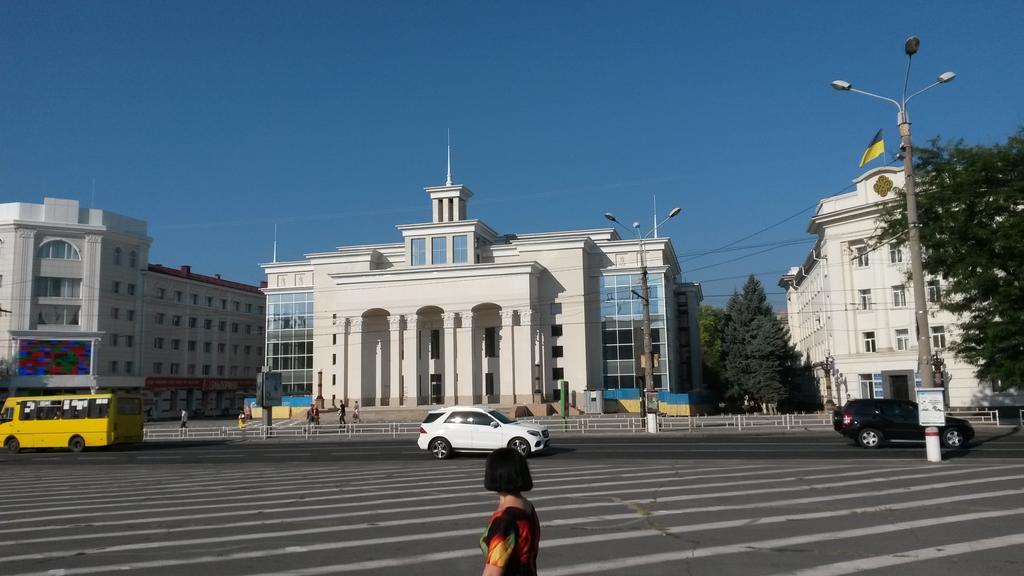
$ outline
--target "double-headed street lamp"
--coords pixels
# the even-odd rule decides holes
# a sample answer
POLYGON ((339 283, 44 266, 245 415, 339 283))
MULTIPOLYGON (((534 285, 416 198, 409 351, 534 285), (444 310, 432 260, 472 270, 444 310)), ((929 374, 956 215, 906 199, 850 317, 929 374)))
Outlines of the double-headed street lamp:
MULTIPOLYGON (((641 294, 636 294, 642 301, 642 319, 644 371, 643 380, 645 393, 649 393, 654 391, 653 349, 652 345, 648 274, 645 245, 644 241, 660 226, 681 213, 681 208, 677 207, 671 210, 661 222, 657 222, 653 228, 645 234, 641 234, 639 222, 634 222, 632 232, 640 242, 641 256, 641 294)), ((605 213, 604 217, 628 232, 630 231, 611 213, 605 213)), ((641 400, 641 410, 645 413, 646 395, 641 400)), ((648 429, 656 432, 656 423, 654 430, 648 429)))
MULTIPOLYGON (((854 88, 849 82, 838 80, 832 81, 832 87, 837 90, 856 93, 890 102, 897 107, 901 144, 900 148, 904 165, 906 203, 907 201, 908 243, 910 252, 918 346, 918 367, 923 387, 935 387, 935 381, 933 377, 929 327, 927 311, 926 291, 921 254, 920 235, 913 170, 911 132, 907 106, 910 99, 938 85, 952 81, 955 77, 954 72, 946 72, 938 76, 935 82, 907 97, 907 91, 912 59, 919 49, 920 39, 912 35, 905 43, 905 52, 908 58, 905 79, 901 99, 897 100, 854 88)), ((941 460, 937 446, 934 454, 929 444, 929 461, 936 457, 941 460)), ((926 434, 938 431, 933 428, 928 428, 926 434)))

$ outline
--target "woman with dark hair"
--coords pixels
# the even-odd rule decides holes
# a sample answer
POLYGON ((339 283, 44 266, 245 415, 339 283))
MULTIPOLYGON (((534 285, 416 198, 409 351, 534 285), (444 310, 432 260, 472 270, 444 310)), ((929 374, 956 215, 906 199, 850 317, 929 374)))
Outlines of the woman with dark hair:
POLYGON ((540 533, 539 519, 533 506, 521 493, 532 490, 533 484, 526 458, 518 452, 510 448, 500 448, 487 457, 484 483, 485 489, 499 493, 498 510, 491 516, 489 524, 480 542, 485 558, 484 576, 537 576, 536 561, 539 547, 540 533))

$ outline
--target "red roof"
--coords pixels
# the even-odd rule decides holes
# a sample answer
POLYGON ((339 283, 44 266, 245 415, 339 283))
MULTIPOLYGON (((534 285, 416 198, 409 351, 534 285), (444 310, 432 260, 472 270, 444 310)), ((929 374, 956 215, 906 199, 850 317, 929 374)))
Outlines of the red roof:
POLYGON ((198 274, 192 272, 190 266, 184 265, 179 269, 167 267, 159 264, 149 264, 147 269, 151 272, 168 275, 232 289, 263 295, 259 286, 252 285, 221 279, 219 275, 213 276, 198 274))

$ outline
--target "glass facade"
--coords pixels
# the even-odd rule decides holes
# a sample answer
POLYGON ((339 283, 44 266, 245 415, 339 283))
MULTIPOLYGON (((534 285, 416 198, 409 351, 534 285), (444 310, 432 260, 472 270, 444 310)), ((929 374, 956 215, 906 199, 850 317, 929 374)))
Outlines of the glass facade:
MULTIPOLYGON (((639 273, 601 276, 601 308, 604 385, 606 389, 631 388, 641 387, 643 372, 640 358, 643 352, 642 310, 643 300, 637 295, 642 293, 639 273)), ((652 351, 659 358, 654 369, 654 388, 668 390, 670 354, 668 349, 663 286, 663 278, 658 275, 649 275, 649 281, 652 351)))
POLYGON ((285 395, 308 395, 312 393, 313 377, 313 292, 300 292, 298 293, 276 294, 268 295, 266 362, 272 370, 281 372, 284 391, 285 395))
POLYGON ((458 264, 468 263, 468 237, 465 235, 457 235, 453 237, 453 263, 458 264))

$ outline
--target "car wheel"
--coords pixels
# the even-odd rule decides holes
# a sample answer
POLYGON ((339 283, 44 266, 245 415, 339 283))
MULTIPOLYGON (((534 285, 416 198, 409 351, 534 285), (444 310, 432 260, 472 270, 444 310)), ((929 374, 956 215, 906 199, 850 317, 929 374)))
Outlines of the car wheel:
POLYGON ((68 447, 71 451, 76 453, 80 452, 84 449, 85 445, 84 439, 78 435, 71 437, 68 443, 68 447))
POLYGON ((864 448, 877 448, 881 446, 884 441, 884 437, 880 431, 872 428, 864 428, 858 432, 857 439, 859 445, 864 448))
POLYGON ((965 447, 966 443, 966 438, 961 429, 953 427, 945 429, 941 436, 941 442, 944 447, 952 449, 957 449, 965 447))
POLYGON ((12 436, 6 439, 4 446, 10 452, 14 454, 18 453, 20 450, 20 442, 16 437, 12 436))
POLYGON ((530 444, 524 439, 519 437, 515 437, 508 443, 508 447, 518 452, 524 456, 528 456, 531 451, 530 444))
POLYGON ((452 448, 450 443, 444 438, 436 438, 430 441, 428 450, 434 455, 434 457, 440 460, 446 459, 450 457, 452 453, 452 448))

